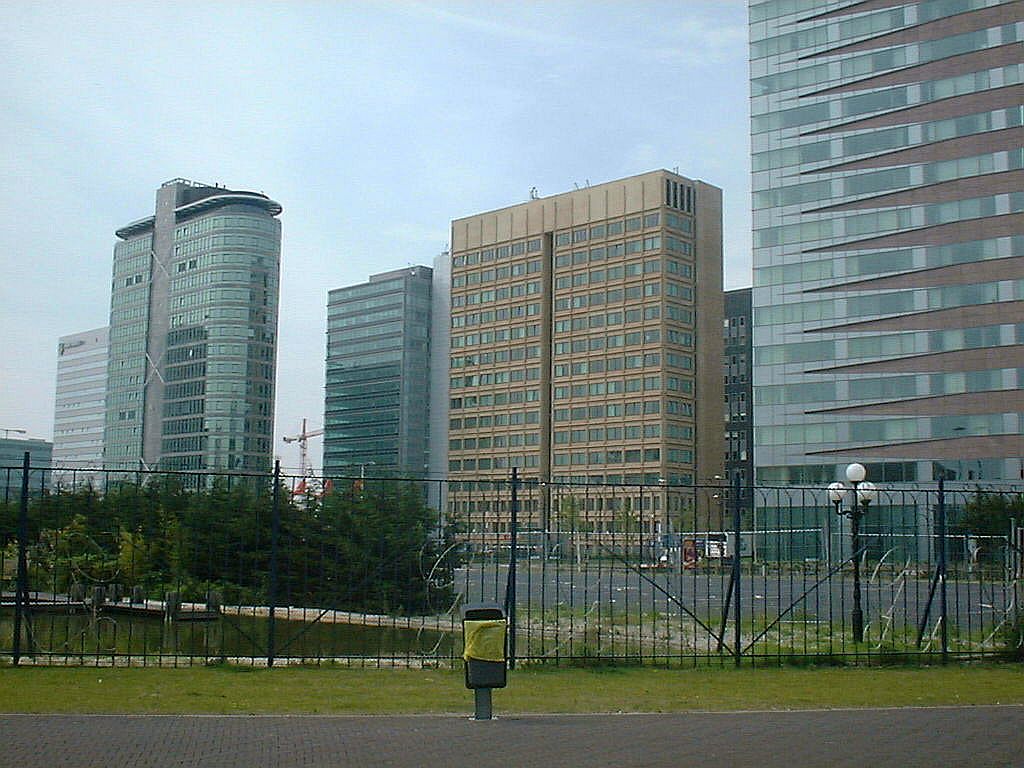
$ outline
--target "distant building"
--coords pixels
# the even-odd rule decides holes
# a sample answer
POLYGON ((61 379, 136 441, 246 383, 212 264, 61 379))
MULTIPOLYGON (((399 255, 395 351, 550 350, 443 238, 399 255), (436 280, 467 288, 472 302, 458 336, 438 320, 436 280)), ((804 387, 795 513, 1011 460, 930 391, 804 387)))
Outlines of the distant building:
POLYGON ((425 266, 415 266, 371 276, 368 282, 329 291, 328 305, 323 467, 326 475, 346 475, 424 477, 428 469, 431 313, 433 269, 425 266))
MULTIPOLYGON (((559 511, 548 496, 548 483, 643 484, 665 489, 709 482, 724 472, 723 451, 721 190, 667 171, 655 171, 458 219, 452 222, 452 268, 449 443, 449 477, 465 483, 465 492, 452 492, 452 512, 473 518, 476 530, 500 532, 508 530, 508 501, 480 493, 471 481, 507 480, 513 467, 544 490, 523 502, 521 524, 547 527, 559 511)), ((644 515, 643 526, 651 534, 663 529, 673 498, 666 491, 637 492, 628 505, 644 515)), ((595 526, 607 526, 627 502, 620 490, 589 491, 584 510, 595 526)))
POLYGON ((1024 3, 993 0, 921 1, 750 0, 755 386, 755 457, 759 481, 821 486, 844 477, 847 463, 864 463, 873 482, 1020 481, 1024 476, 1024 116, 1024 3))
POLYGON ((24 453, 28 452, 30 456, 29 493, 33 496, 39 496, 50 487, 53 443, 38 439, 18 439, 0 437, 0 500, 6 503, 16 503, 21 497, 24 453))
POLYGON ((738 479, 741 488, 747 488, 753 483, 753 428, 751 302, 751 288, 744 288, 725 292, 725 304, 723 325, 724 347, 723 381, 725 389, 725 478, 731 487, 738 479))
MULTIPOLYGON (((430 389, 428 455, 428 478, 440 480, 448 477, 449 369, 449 352, 451 328, 451 262, 450 253, 446 251, 434 259, 433 266, 430 344, 430 389)), ((447 484, 442 482, 428 484, 428 502, 436 509, 444 511, 447 507, 447 484)))
POLYGON ((266 471, 271 466, 281 237, 280 205, 261 193, 238 191, 177 179, 163 184, 157 192, 156 214, 119 228, 114 252, 104 453, 104 464, 111 468, 132 469, 266 471))
POLYGON ((105 327, 61 337, 58 346, 53 449, 54 483, 78 485, 88 483, 95 485, 102 481, 102 473, 85 471, 103 467, 103 440, 105 417, 105 400, 108 364, 108 348, 109 328, 105 327))

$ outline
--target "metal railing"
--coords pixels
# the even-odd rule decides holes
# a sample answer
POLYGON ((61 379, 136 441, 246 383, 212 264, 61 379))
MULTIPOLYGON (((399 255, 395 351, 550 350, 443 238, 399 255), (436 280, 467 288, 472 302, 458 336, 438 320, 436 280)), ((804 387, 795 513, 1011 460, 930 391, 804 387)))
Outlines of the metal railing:
POLYGON ((854 547, 850 519, 837 515, 824 488, 546 482, 521 477, 469 481, 255 474, 89 470, 83 484, 70 469, 29 467, 0 468, 21 482, 19 493, 0 504, 0 655, 16 663, 141 665, 335 663, 369 666, 454 666, 461 663, 460 605, 484 600, 504 603, 509 620, 510 663, 703 665, 800 663, 817 659, 867 661, 1021 657, 1019 488, 884 487, 860 520, 854 547))

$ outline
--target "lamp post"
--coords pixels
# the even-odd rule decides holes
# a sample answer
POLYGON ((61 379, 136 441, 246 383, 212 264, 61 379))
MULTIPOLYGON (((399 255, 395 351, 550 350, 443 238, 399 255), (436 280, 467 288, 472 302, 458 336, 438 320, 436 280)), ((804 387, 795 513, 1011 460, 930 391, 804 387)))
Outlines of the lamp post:
POLYGON ((854 640, 859 643, 863 641, 863 614, 861 606, 860 567, 860 521, 867 513, 870 503, 877 497, 877 491, 873 483, 866 481, 866 469, 860 463, 851 463, 846 469, 846 476, 852 487, 853 494, 851 509, 843 510, 842 505, 849 489, 843 483, 837 482, 831 483, 828 487, 829 500, 835 505, 836 514, 849 517, 851 522, 851 545, 852 549, 854 584, 853 605, 851 619, 854 640))

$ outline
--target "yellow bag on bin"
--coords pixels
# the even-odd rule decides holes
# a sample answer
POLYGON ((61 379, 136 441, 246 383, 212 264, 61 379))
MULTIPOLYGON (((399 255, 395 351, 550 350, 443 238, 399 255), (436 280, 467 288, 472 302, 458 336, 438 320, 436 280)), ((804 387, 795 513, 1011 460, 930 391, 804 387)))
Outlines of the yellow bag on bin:
POLYGON ((490 620, 467 620, 463 622, 464 630, 464 660, 472 659, 495 662, 505 662, 505 643, 506 621, 502 619, 490 620))

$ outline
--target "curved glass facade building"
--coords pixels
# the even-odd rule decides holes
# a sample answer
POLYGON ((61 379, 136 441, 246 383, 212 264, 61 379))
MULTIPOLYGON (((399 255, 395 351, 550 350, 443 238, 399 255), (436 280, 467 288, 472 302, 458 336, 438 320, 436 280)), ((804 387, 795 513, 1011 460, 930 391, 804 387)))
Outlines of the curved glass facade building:
POLYGON ((1024 90, 1024 3, 993 0, 774 0, 750 3, 751 101, 754 228, 754 345, 755 463, 759 482, 821 484, 840 479, 849 461, 866 463, 871 480, 886 482, 981 481, 1020 480, 1024 475, 1024 90))
POLYGON ((107 398, 104 438, 104 464, 110 468, 137 469, 263 471, 271 464, 280 260, 280 205, 263 194, 231 190, 177 179, 159 188, 155 215, 120 228, 114 252, 107 398))

